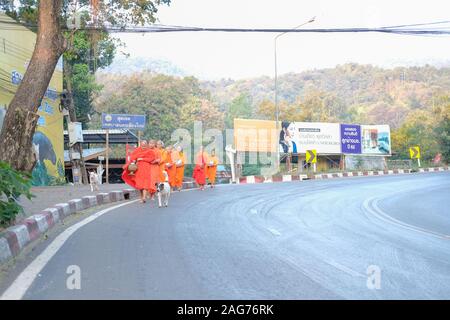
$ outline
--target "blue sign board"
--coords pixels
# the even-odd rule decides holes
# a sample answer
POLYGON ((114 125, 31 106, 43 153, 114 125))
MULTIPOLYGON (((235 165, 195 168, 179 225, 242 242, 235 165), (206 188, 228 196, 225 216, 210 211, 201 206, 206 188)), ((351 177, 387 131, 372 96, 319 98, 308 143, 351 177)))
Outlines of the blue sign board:
POLYGON ((105 129, 144 129, 146 122, 146 116, 144 115, 117 114, 102 113, 102 128, 105 129))
POLYGON ((340 124, 341 138, 341 152, 345 154, 361 154, 361 125, 340 124))

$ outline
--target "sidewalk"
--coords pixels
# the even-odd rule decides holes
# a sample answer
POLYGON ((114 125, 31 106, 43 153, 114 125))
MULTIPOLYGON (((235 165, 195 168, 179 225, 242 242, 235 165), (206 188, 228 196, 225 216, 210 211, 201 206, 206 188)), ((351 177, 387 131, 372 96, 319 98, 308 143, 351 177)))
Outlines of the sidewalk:
POLYGON ((20 203, 23 206, 25 213, 20 215, 17 220, 20 220, 34 214, 40 213, 44 209, 51 207, 58 203, 64 203, 70 200, 83 197, 84 196, 95 195, 99 193, 126 189, 131 187, 125 184, 104 184, 100 186, 100 191, 91 192, 89 185, 69 186, 71 185, 63 186, 35 187, 31 189, 32 194, 36 196, 31 201, 25 198, 21 198, 20 203))

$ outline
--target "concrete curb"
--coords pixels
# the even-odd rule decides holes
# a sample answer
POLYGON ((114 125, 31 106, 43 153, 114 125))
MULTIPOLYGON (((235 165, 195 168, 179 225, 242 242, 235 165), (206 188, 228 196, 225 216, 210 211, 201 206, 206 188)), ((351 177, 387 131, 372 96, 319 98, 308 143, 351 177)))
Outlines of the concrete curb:
MULTIPOLYGON (((18 255, 23 249, 27 245, 40 237, 59 222, 63 221, 68 216, 80 212, 84 210, 108 203, 136 199, 139 197, 139 191, 134 189, 128 189, 111 191, 106 193, 99 193, 95 195, 91 195, 85 196, 80 199, 72 199, 65 203, 59 203, 27 218, 19 224, 10 227, 0 234, 0 264, 18 255)), ((183 189, 188 189, 197 188, 193 182, 183 182, 183 189)))
MULTIPOLYGON (((262 176, 250 176, 240 177, 237 184, 271 183, 274 182, 282 182, 299 181, 315 179, 328 179, 348 177, 363 176, 373 176, 388 175, 401 174, 414 173, 414 171, 407 169, 397 169, 393 170, 365 171, 358 171, 344 172, 334 173, 312 174, 288 175, 275 175, 266 177, 262 176)), ((420 168, 418 173, 433 172, 448 171, 450 167, 438 167, 434 168, 420 168)))

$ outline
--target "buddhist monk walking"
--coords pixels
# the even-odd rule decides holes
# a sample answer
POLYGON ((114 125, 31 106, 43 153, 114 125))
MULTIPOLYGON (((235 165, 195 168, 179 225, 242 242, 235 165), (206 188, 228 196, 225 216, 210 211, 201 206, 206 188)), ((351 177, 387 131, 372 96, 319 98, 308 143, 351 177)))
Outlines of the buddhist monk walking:
POLYGON ((127 153, 127 157, 125 165, 122 167, 123 171, 122 176, 121 176, 123 181, 127 184, 136 189, 135 172, 131 172, 127 169, 129 168, 130 164, 137 162, 134 160, 133 161, 130 159, 137 159, 137 155, 142 152, 142 148, 141 147, 142 145, 148 143, 144 140, 143 139, 138 147, 137 147, 128 155, 127 153))
POLYGON ((174 162, 176 167, 175 180, 175 189, 179 191, 181 191, 183 183, 185 165, 186 161, 182 146, 177 146, 174 151, 172 155, 172 159, 174 162))
POLYGON ((204 151, 203 146, 202 147, 201 145, 200 150, 196 156, 195 161, 195 166, 193 172, 193 177, 198 185, 200 186, 200 190, 204 190, 204 188, 206 181, 206 176, 205 172, 207 160, 208 159, 207 155, 204 151))
POLYGON ((159 165, 160 167, 160 176, 159 181, 165 181, 164 171, 166 170, 166 164, 168 161, 168 154, 166 150, 164 149, 164 145, 163 141, 159 140, 157 143, 157 150, 159 151, 160 159, 159 165))
POLYGON ((152 191, 150 193, 150 198, 153 200, 155 196, 156 192, 156 184, 160 182, 160 153, 156 147, 156 141, 154 140, 149 140, 148 144, 149 148, 153 151, 155 155, 155 159, 150 163, 150 183, 153 187, 152 191))
POLYGON ((173 160, 174 151, 173 147, 169 145, 166 149, 167 154, 166 169, 165 169, 168 175, 168 181, 171 188, 175 187, 175 183, 176 167, 174 159, 173 160))
MULTIPOLYGON (((147 192, 150 192, 156 188, 153 185, 152 187, 150 179, 151 174, 150 167, 150 163, 155 160, 155 154, 153 150, 148 147, 148 143, 146 141, 142 141, 140 147, 135 150, 130 157, 130 161, 136 163, 137 167, 134 178, 134 187, 140 191, 141 203, 146 203, 147 192)), ((129 176, 129 173, 125 174, 129 176)))
POLYGON ((214 188, 215 184, 216 174, 217 170, 217 166, 219 162, 218 159, 215 154, 215 150, 212 150, 211 154, 208 158, 208 160, 206 170, 206 175, 210 185, 211 185, 211 188, 214 188))

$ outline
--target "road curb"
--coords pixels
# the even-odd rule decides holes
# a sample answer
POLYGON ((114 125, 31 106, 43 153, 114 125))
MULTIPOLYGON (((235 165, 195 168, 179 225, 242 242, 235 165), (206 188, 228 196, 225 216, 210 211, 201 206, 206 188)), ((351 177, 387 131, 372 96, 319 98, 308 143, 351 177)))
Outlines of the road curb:
MULTIPOLYGON (((28 217, 22 222, 8 228, 0 234, 0 265, 5 262, 16 256, 22 251, 25 246, 41 237, 43 234, 70 215, 92 208, 109 203, 131 200, 139 198, 139 191, 131 188, 98 193, 94 195, 89 195, 79 198, 70 200, 64 203, 58 203, 51 207, 44 209, 41 213, 32 215, 28 217)), ((197 187, 194 182, 183 182, 183 189, 192 189, 197 187)))
POLYGON ((372 176, 391 175, 415 173, 435 172, 448 171, 450 167, 437 167, 435 168, 420 168, 417 172, 410 169, 380 170, 370 171, 354 171, 334 173, 310 174, 288 175, 259 176, 246 176, 238 178, 238 184, 270 183, 275 182, 285 182, 322 179, 328 179, 348 177, 363 176, 372 176))

